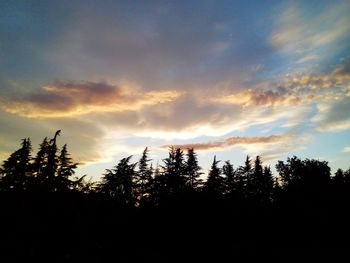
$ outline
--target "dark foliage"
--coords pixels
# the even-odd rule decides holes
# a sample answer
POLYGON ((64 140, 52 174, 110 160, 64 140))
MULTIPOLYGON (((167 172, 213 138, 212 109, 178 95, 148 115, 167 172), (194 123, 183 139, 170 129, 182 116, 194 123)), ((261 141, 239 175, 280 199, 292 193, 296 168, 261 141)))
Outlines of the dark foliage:
POLYGON ((107 169, 100 182, 94 183, 85 180, 85 176, 73 178, 77 165, 70 156, 66 144, 61 149, 57 146, 58 130, 52 139, 45 138, 33 158, 30 138, 23 139, 20 147, 4 161, 1 168, 0 195, 1 214, 0 219, 1 232, 0 256, 1 262, 15 262, 44 260, 48 262, 103 262, 111 260, 117 262, 264 262, 313 262, 324 260, 331 262, 348 262, 350 206, 350 170, 337 170, 333 177, 327 162, 311 159, 302 160, 294 156, 285 161, 279 161, 276 166, 277 176, 272 174, 270 167, 264 165, 259 155, 252 161, 248 155, 244 164, 236 168, 227 160, 222 166, 215 156, 205 183, 201 179, 203 172, 198 164, 197 155, 194 149, 188 149, 185 155, 180 148, 170 148, 168 157, 153 169, 147 147, 137 163, 131 163, 132 156, 122 159, 111 169, 107 169))

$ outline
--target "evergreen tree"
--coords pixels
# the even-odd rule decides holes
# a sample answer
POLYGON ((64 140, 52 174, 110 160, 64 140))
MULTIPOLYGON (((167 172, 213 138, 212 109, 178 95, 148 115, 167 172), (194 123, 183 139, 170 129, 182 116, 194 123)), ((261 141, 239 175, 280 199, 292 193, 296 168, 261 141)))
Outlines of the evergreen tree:
POLYGON ((142 155, 138 163, 138 170, 135 176, 135 191, 138 198, 141 203, 144 200, 150 195, 152 176, 153 171, 152 167, 149 167, 149 162, 152 160, 148 158, 148 155, 149 151, 147 147, 144 150, 142 155))
POLYGON ((216 156, 214 156, 214 159, 210 170, 209 171, 208 178, 205 185, 205 189, 208 193, 216 195, 223 193, 223 179, 221 176, 221 170, 218 166, 218 163, 221 161, 216 161, 216 156))
POLYGON ((197 154, 195 153, 193 148, 188 148, 186 156, 187 158, 185 162, 184 172, 185 176, 185 182, 187 186, 191 189, 197 189, 198 187, 201 183, 201 179, 199 178, 203 173, 201 172, 201 168, 198 164, 197 154))
POLYGON ((171 195, 175 194, 175 195, 180 193, 184 188, 185 182, 183 175, 184 171, 184 157, 183 152, 180 148, 174 149, 176 148, 172 147, 169 150, 169 157, 163 160, 164 164, 163 169, 166 182, 166 187, 169 194, 171 195))
POLYGON ((161 167, 165 174, 169 174, 170 175, 175 174, 175 153, 176 155, 175 148, 170 146, 168 154, 168 158, 163 159, 163 161, 164 165, 162 166, 161 167))
POLYGON ((114 169, 106 169, 104 174, 102 176, 101 181, 97 186, 98 191, 107 195, 111 197, 116 197, 117 192, 118 180, 116 177, 115 172, 112 170, 114 169))
POLYGON ((241 196, 243 199, 247 194, 247 187, 249 184, 249 179, 251 179, 252 169, 251 159, 250 158, 248 154, 246 157, 246 159, 244 165, 239 167, 237 170, 237 194, 241 196))
POLYGON ((272 196, 271 196, 273 200, 274 201, 278 200, 280 197, 283 191, 283 188, 282 188, 278 177, 274 177, 273 183, 272 196))
POLYGON ((32 147, 31 142, 29 138, 22 139, 21 148, 12 153, 9 158, 5 160, 0 171, 2 178, 2 182, 3 188, 8 189, 21 190, 25 190, 27 187, 28 179, 31 175, 31 163, 30 165, 32 147))
POLYGON ((154 171, 154 176, 151 181, 150 186, 150 196, 149 200, 155 205, 159 205, 160 203, 168 193, 167 191, 166 178, 164 174, 165 173, 162 173, 158 163, 157 163, 156 167, 154 171))
MULTIPOLYGON (((274 186, 275 184, 270 167, 265 166, 263 171, 263 175, 261 179, 261 189, 259 189, 259 193, 261 196, 261 200, 265 202, 271 201, 273 194, 274 186)), ((278 187, 278 186, 279 185, 275 186, 278 187)))
POLYGON ((225 192, 227 193, 231 193, 235 191, 237 187, 236 174, 236 173, 233 166, 228 159, 223 166, 222 168, 222 172, 225 177, 224 179, 225 185, 225 192))
POLYGON ((154 177, 159 177, 161 174, 158 161, 157 162, 156 169, 154 171, 154 177))
POLYGON ((263 175, 263 169, 262 162, 260 156, 256 156, 256 158, 254 162, 254 167, 252 171, 249 175, 247 182, 247 186, 249 194, 255 197, 261 197, 263 189, 264 180, 263 175))
POLYGON ((47 137, 45 137, 41 144, 40 143, 39 149, 34 159, 32 167, 33 171, 33 174, 36 179, 40 181, 45 179, 46 176, 45 172, 47 169, 48 161, 49 143, 47 137))
POLYGON ((57 171, 58 165, 59 159, 58 161, 57 151, 57 147, 56 140, 58 135, 59 137, 61 130, 57 130, 55 134, 53 139, 50 140, 48 147, 48 159, 46 169, 45 168, 46 185, 50 191, 54 191, 55 189, 55 176, 57 171))
POLYGON ((246 158, 244 166, 242 168, 243 173, 247 176, 249 176, 252 171, 252 167, 251 160, 248 154, 246 157, 246 158))
POLYGON ((184 161, 184 156, 183 152, 180 148, 176 148, 175 152, 174 165, 174 172, 179 178, 183 177, 184 169, 185 166, 184 161))
POLYGON ((86 194, 93 194, 95 191, 97 187, 97 183, 92 181, 92 179, 90 176, 89 180, 87 180, 85 179, 86 175, 81 176, 83 177, 78 178, 78 180, 74 181, 72 185, 73 188, 72 189, 78 192, 80 192, 86 194))
POLYGON ((58 158, 58 163, 57 174, 55 182, 56 189, 59 190, 67 190, 73 183, 70 179, 75 173, 75 171, 74 171, 77 167, 78 163, 75 163, 71 160, 73 159, 68 156, 70 155, 67 150, 67 144, 65 144, 62 148, 62 149, 58 158))
POLYGON ((102 181, 99 187, 101 191, 116 199, 120 202, 124 204, 133 205, 133 193, 132 184, 135 174, 135 168, 136 164, 131 164, 129 163, 132 156, 121 159, 117 165, 111 170, 106 170, 106 172, 103 176, 102 181))
POLYGON ((262 162, 260 156, 256 156, 256 158, 254 164, 253 175, 253 179, 254 181, 258 181, 263 174, 263 169, 262 162))

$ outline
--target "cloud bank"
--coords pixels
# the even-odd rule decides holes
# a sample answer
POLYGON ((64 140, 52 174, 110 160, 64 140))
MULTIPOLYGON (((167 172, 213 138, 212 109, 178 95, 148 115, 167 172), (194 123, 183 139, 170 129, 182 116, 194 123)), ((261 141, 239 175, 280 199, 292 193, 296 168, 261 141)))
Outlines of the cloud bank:
POLYGON ((66 82, 56 81, 55 83, 42 87, 39 91, 25 95, 24 98, 2 99, 2 109, 7 112, 31 118, 50 118, 67 117, 86 114, 88 113, 109 112, 138 111, 144 107, 172 101, 180 96, 179 92, 170 90, 164 91, 155 91, 141 92, 108 84, 104 82, 66 82))
POLYGON ((175 147, 176 148, 187 149, 192 148, 199 151, 208 150, 221 150, 234 146, 252 144, 272 144, 278 142, 279 142, 284 139, 285 139, 285 137, 280 135, 273 135, 269 136, 247 137, 230 137, 223 140, 216 141, 212 141, 201 143, 190 144, 168 145, 164 145, 160 147, 163 148, 167 148, 171 146, 175 147))

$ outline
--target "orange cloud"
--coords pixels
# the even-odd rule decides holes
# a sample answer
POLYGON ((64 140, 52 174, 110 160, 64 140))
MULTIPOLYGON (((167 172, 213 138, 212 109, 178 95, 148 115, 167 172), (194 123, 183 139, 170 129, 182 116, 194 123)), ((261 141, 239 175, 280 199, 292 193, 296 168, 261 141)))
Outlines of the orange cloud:
POLYGON ((7 112, 30 118, 47 118, 71 116, 80 115, 93 112, 109 112, 136 111, 146 106, 173 101, 181 95, 179 92, 172 90, 143 92, 138 92, 133 90, 105 83, 87 82, 78 83, 72 82, 62 82, 58 81, 50 85, 42 87, 38 92, 27 95, 19 99, 8 100, 2 99, 1 108, 7 112))
POLYGON ((350 95, 350 80, 349 65, 343 64, 330 73, 322 75, 298 75, 286 78, 284 81, 275 88, 265 89, 249 89, 236 92, 224 96, 213 98, 211 101, 215 103, 231 104, 245 106, 258 106, 262 105, 275 106, 287 106, 292 105, 307 104, 316 100, 340 100, 350 95))
POLYGON ((285 136, 277 135, 272 135, 270 136, 245 137, 229 137, 223 140, 216 141, 212 141, 201 143, 188 144, 168 145, 164 145, 160 147, 163 148, 168 148, 169 146, 173 146, 177 148, 185 149, 192 148, 199 151, 204 150, 218 150, 223 149, 237 145, 258 144, 271 144, 275 143, 280 142, 284 139, 285 139, 285 136))
POLYGON ((283 90, 278 91, 270 90, 265 91, 261 90, 255 90, 249 89, 242 91, 238 92, 225 96, 213 99, 214 102, 229 104, 233 104, 247 106, 270 105, 276 105, 287 104, 287 105, 294 104, 300 103, 301 99, 298 95, 292 95, 287 93, 283 90))

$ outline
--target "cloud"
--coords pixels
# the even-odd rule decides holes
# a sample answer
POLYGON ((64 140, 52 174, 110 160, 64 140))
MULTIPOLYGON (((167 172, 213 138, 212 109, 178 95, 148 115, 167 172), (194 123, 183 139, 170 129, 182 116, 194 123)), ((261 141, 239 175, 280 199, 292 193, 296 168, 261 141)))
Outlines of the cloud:
POLYGON ((201 143, 190 144, 168 145, 164 145, 160 147, 163 148, 167 148, 170 146, 175 146, 173 147, 184 149, 193 148, 200 151, 205 150, 221 150, 234 146, 252 144, 272 144, 278 142, 279 142, 284 139, 285 139, 285 137, 280 135, 273 135, 269 136, 246 137, 229 137, 223 140, 216 141, 212 141, 201 143))
POLYGON ((350 97, 346 97, 341 100, 333 101, 322 103, 318 105, 318 112, 316 116, 312 119, 316 125, 317 130, 324 132, 335 132, 350 129, 350 97))
POLYGON ((178 139, 189 139, 203 136, 224 136, 233 131, 243 131, 249 127, 265 124, 270 124, 270 128, 277 127, 282 124, 275 121, 296 125, 303 121, 305 116, 312 110, 308 105, 277 107, 273 108, 265 105, 244 108, 240 105, 236 105, 216 103, 203 102, 201 98, 187 94, 175 101, 168 103, 156 105, 137 112, 125 112, 105 113, 98 116, 94 121, 111 129, 119 132, 123 132, 127 135, 131 135, 154 138, 169 140, 178 139))
POLYGON ((200 92, 198 88, 189 89, 186 93, 173 90, 144 91, 140 88, 127 84, 120 86, 112 85, 105 82, 61 82, 57 81, 50 85, 45 86, 36 92, 27 93, 18 98, 8 95, 6 100, 1 102, 4 111, 31 118, 52 119, 67 117, 78 117, 82 115, 88 120, 108 129, 115 129, 119 132, 155 138, 176 138, 180 139, 193 138, 204 135, 211 136, 223 136, 232 131, 245 129, 252 126, 270 123, 276 123, 280 120, 279 127, 289 128, 304 124, 305 117, 314 119, 317 125, 327 121, 320 121, 321 116, 310 116, 313 114, 326 115, 326 109, 317 113, 312 109, 312 105, 332 104, 346 100, 350 94, 350 76, 348 68, 348 61, 344 61, 329 73, 308 75, 304 74, 290 75, 275 83, 266 81, 259 85, 237 91, 229 92, 229 84, 223 89, 214 86, 213 90, 200 92))
POLYGON ((331 73, 309 75, 305 74, 297 74, 286 77, 278 83, 267 83, 267 87, 245 89, 211 99, 212 102, 219 103, 241 105, 246 107, 251 106, 258 106, 262 105, 275 106, 300 105, 325 100, 340 100, 350 95, 350 74, 348 68, 348 61, 339 65, 331 73))
POLYGON ((80 115, 89 113, 108 112, 136 111, 146 106, 169 102, 179 97, 180 93, 174 90, 142 92, 108 84, 104 82, 66 82, 56 81, 55 83, 42 87, 39 91, 27 94, 22 98, 10 98, 2 99, 1 104, 2 109, 7 112, 30 118, 54 118, 80 115))
POLYGON ((306 143, 313 139, 309 135, 305 134, 289 133, 285 133, 287 134, 265 136, 245 137, 229 137, 222 140, 210 141, 200 143, 188 144, 165 145, 161 146, 162 149, 166 149, 171 146, 178 147, 182 149, 194 148, 196 150, 200 152, 211 151, 225 151, 229 150, 233 147, 240 147, 246 155, 260 155, 264 161, 272 161, 291 154, 295 154, 295 151, 302 149, 306 143))
POLYGON ((349 46, 348 39, 349 41, 350 19, 348 15, 350 8, 350 4, 346 1, 342 1, 335 4, 330 4, 321 5, 315 8, 316 6, 293 2, 286 7, 275 21, 274 29, 269 41, 276 47, 283 52, 290 55, 294 62, 299 63, 304 63, 306 62, 315 63, 315 61, 324 61, 331 58, 340 52, 348 50, 349 46))
POLYGON ((348 147, 344 147, 343 152, 350 152, 350 146, 348 147))
POLYGON ((221 97, 212 99, 215 102, 230 104, 234 104, 246 106, 272 105, 287 104, 287 105, 300 103, 301 99, 300 97, 288 93, 286 89, 280 87, 275 90, 254 90, 250 89, 237 92, 221 97))

